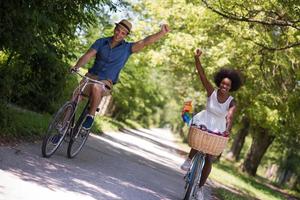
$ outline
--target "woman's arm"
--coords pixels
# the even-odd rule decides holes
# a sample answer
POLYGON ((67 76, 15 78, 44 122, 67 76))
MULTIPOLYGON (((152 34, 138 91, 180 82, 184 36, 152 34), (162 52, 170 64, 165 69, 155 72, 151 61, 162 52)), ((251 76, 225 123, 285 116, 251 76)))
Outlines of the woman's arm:
POLYGON ((235 113, 237 108, 236 107, 236 103, 233 99, 230 103, 230 104, 227 116, 226 117, 226 129, 225 133, 226 131, 228 135, 229 134, 231 130, 232 126, 234 113, 235 113))
POLYGON ((195 65, 197 69, 198 73, 199 76, 201 81, 207 92, 207 95, 208 97, 213 93, 214 89, 212 85, 208 80, 203 69, 200 61, 200 57, 202 53, 203 52, 199 49, 196 49, 194 57, 195 59, 195 65))

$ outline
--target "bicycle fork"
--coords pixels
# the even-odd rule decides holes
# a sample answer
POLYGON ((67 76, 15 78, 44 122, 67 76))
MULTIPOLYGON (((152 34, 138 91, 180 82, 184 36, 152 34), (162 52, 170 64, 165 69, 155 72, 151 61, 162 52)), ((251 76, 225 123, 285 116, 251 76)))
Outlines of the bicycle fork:
POLYGON ((73 117, 72 121, 73 119, 72 125, 73 123, 72 130, 72 138, 76 139, 78 136, 81 130, 81 128, 80 128, 88 112, 89 108, 90 101, 89 99, 83 110, 76 123, 75 122, 75 112, 73 117))
POLYGON ((202 171, 204 167, 205 163, 205 155, 201 153, 197 153, 194 157, 193 162, 192 160, 192 165, 191 167, 184 177, 184 181, 185 180, 187 184, 185 186, 185 190, 187 186, 192 183, 193 178, 194 179, 193 188, 191 192, 193 197, 195 197, 195 187, 197 187, 199 186, 202 174, 202 171), (193 177, 194 176, 196 177, 193 177))

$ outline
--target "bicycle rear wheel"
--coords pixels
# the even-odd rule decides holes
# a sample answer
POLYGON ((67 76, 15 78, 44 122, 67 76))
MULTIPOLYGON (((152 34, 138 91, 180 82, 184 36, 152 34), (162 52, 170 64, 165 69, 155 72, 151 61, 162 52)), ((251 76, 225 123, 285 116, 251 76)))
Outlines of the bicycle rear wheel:
POLYGON ((74 130, 73 128, 72 136, 69 143, 67 151, 68 158, 73 158, 80 152, 88 138, 90 131, 88 130, 84 130, 82 129, 82 125, 87 114, 88 110, 89 102, 88 102, 85 107, 82 113, 77 121, 74 130))
POLYGON ((195 192, 196 186, 197 188, 201 177, 202 171, 204 164, 205 160, 205 156, 199 153, 197 153, 193 159, 193 163, 189 172, 188 173, 186 178, 187 178, 185 189, 184 199, 182 200, 192 200, 195 192))
POLYGON ((42 146, 41 148, 43 157, 48 157, 52 156, 59 147, 64 139, 68 130, 70 126, 70 121, 72 116, 73 116, 75 108, 73 103, 71 102, 66 102, 56 113, 48 127, 48 129, 43 139, 42 146))

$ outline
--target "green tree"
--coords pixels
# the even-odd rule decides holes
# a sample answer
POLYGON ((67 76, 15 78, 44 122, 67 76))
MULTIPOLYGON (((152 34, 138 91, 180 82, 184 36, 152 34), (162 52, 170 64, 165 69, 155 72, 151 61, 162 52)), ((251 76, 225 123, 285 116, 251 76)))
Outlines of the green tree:
MULTIPOLYGON (((297 82, 299 78, 299 63, 296 59, 299 55, 299 6, 297 1, 266 1, 262 2, 226 1, 202 1, 202 5, 197 1, 178 1, 143 1, 136 5, 135 10, 145 12, 145 17, 150 19, 151 23, 156 24, 163 20, 168 21, 172 28, 172 32, 167 40, 167 45, 162 47, 158 54, 164 59, 163 66, 168 66, 165 71, 173 80, 172 85, 174 93, 174 98, 178 103, 188 96, 199 99, 201 103, 204 103, 203 93, 198 78, 195 74, 192 56, 192 50, 199 46, 204 50, 202 63, 210 79, 214 72, 221 67, 231 66, 242 71, 246 80, 244 87, 234 95, 238 102, 239 109, 236 122, 240 123, 242 116, 248 116, 253 143, 244 164, 244 169, 250 174, 255 175, 257 168, 265 154, 274 141, 282 144, 287 148, 285 141, 293 138, 291 133, 296 131, 285 124, 298 112, 293 104, 299 104, 299 99, 294 100, 298 93, 297 82)), ((158 53, 154 52, 154 56, 158 53)))
POLYGON ((290 138, 288 133, 289 129, 283 121, 287 121, 294 112, 296 111, 292 110, 288 113, 284 113, 293 106, 288 103, 290 99, 294 99, 292 91, 296 90, 297 76, 295 72, 299 70, 299 63, 292 58, 298 55, 298 50, 293 50, 300 45, 298 37, 299 33, 299 19, 300 15, 299 8, 299 3, 291 1, 288 3, 281 1, 267 1, 258 5, 253 2, 242 3, 235 1, 223 1, 215 2, 203 0, 205 6, 222 17, 231 21, 237 21, 247 23, 251 31, 247 34, 243 34, 242 39, 250 41, 256 45, 259 50, 256 64, 259 68, 259 74, 256 75, 257 80, 252 83, 260 86, 257 91, 259 95, 253 107, 249 107, 249 114, 252 115, 251 125, 257 130, 253 135, 253 145, 248 154, 243 167, 249 174, 255 175, 259 163, 267 149, 278 135, 284 130, 287 133, 285 137, 290 138))
POLYGON ((70 59, 75 59, 76 48, 79 44, 77 39, 79 34, 91 26, 102 21, 106 23, 107 15, 109 10, 115 10, 118 3, 114 3, 111 1, 90 1, 86 0, 80 1, 39 1, 35 0, 31 1, 9 1, 3 0, 0 4, 0 52, 2 56, 0 71, 5 74, 5 79, 10 81, 0 83, 1 91, 5 93, 0 96, 6 101, 10 101, 29 108, 40 111, 53 111, 53 107, 44 105, 52 105, 54 99, 59 99, 66 85, 65 77, 70 59), (37 107, 41 102, 44 102, 37 107))

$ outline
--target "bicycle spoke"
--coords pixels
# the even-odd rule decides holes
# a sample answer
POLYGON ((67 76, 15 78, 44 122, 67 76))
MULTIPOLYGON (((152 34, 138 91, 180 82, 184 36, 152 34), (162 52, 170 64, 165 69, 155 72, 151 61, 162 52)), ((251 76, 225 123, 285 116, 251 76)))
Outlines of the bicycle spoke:
POLYGON ((70 119, 74 112, 74 107, 72 103, 68 102, 60 108, 54 117, 48 128, 47 132, 43 140, 42 147, 42 155, 45 157, 49 157, 55 153, 55 152, 61 144, 64 139, 69 127, 70 121, 70 119))
POLYGON ((83 147, 88 137, 89 133, 90 132, 82 129, 81 129, 77 135, 75 137, 71 138, 68 148, 68 157, 71 158, 75 157, 81 150, 83 147))
POLYGON ((89 130, 83 130, 82 127, 83 121, 85 120, 88 109, 89 101, 88 101, 79 118, 76 123, 75 127, 74 127, 72 136, 68 146, 67 153, 68 157, 71 158, 75 157, 81 150, 83 147, 87 139, 89 134, 89 130))

